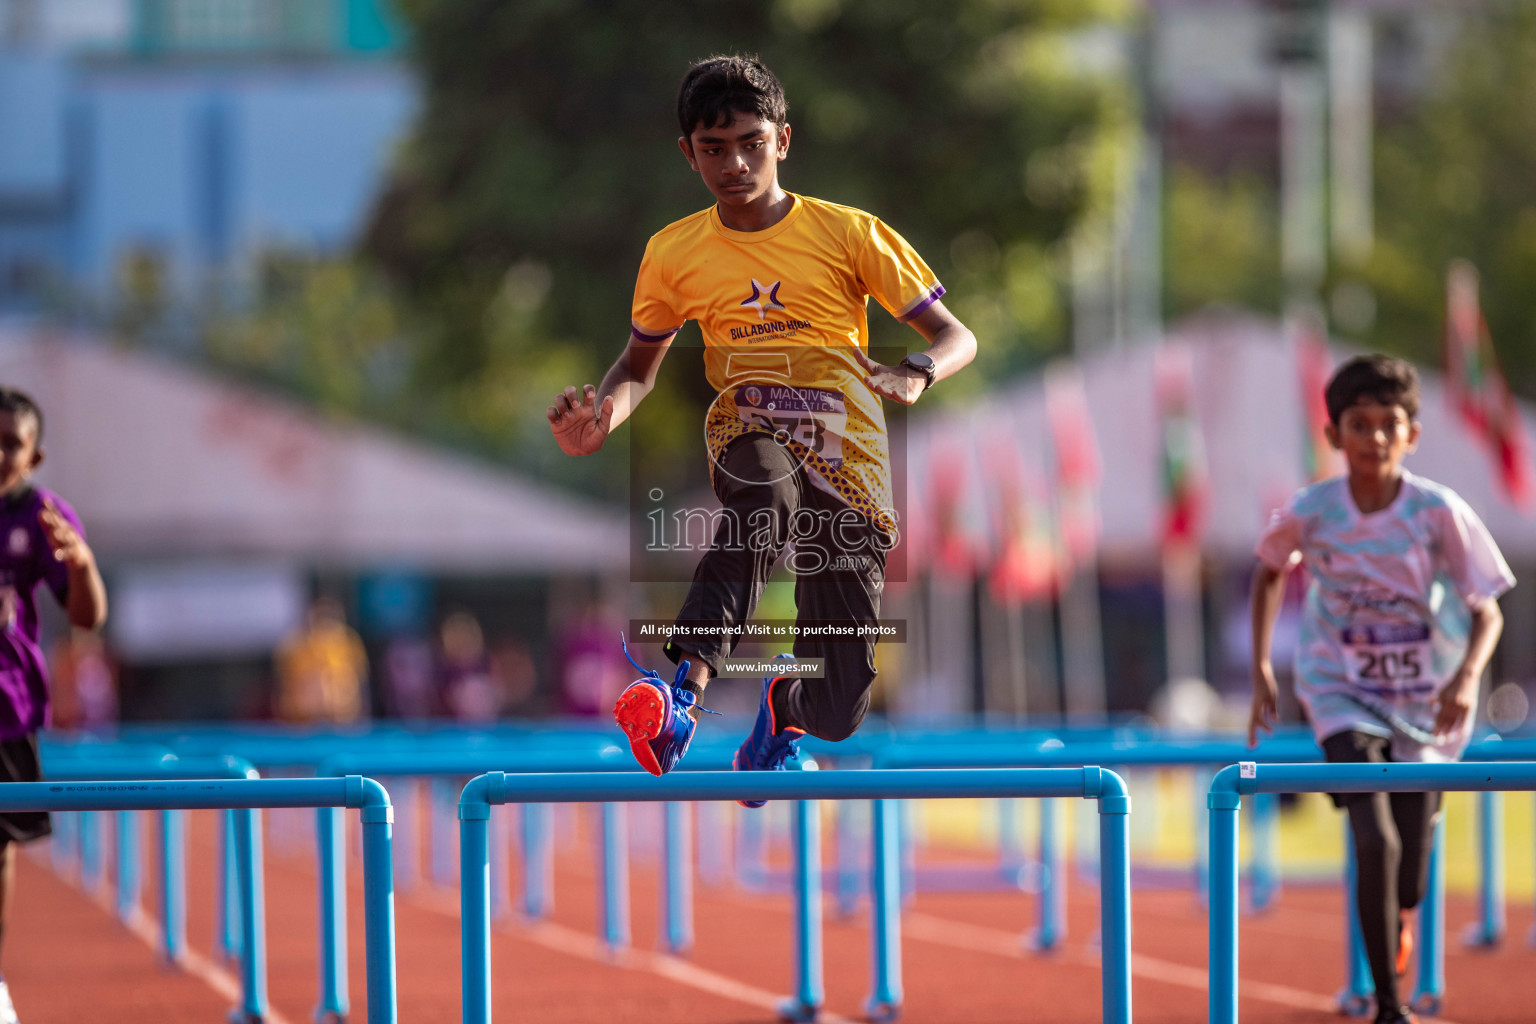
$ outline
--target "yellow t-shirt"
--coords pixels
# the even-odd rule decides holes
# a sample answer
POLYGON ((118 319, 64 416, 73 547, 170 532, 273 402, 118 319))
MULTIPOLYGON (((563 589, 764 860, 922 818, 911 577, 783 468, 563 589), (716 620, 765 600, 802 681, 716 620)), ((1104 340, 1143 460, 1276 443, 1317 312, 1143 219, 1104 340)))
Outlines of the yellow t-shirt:
POLYGON ((871 296, 895 317, 906 322, 926 309, 946 291, 911 246, 876 217, 858 210, 792 194, 794 206, 780 222, 763 231, 741 232, 724 227, 714 206, 667 226, 650 239, 638 274, 632 311, 632 331, 642 341, 665 342, 688 320, 698 320, 704 337, 706 378, 719 394, 705 421, 712 476, 725 445, 751 429, 777 435, 810 472, 811 480, 890 531, 894 526, 887 431, 880 399, 864 383, 865 373, 852 352, 868 348, 867 298, 871 296))

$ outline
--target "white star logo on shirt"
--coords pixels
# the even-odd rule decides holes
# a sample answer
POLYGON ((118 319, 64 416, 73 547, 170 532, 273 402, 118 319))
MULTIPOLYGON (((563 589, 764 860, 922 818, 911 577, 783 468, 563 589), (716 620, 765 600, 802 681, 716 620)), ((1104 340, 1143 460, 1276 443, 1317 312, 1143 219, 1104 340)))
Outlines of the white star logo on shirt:
POLYGON ((778 301, 778 291, 781 286, 781 282, 774 282, 771 286, 763 284, 755 279, 751 279, 752 295, 740 304, 741 306, 755 308, 761 321, 766 319, 766 312, 771 309, 783 311, 787 308, 778 301))

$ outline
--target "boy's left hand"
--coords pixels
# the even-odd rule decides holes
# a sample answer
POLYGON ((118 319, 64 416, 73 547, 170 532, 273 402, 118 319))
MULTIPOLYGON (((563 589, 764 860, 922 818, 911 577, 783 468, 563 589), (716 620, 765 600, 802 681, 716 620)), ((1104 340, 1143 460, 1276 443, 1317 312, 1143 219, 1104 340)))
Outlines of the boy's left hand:
POLYGON ((1435 698, 1436 714, 1433 732, 1438 737, 1448 737, 1455 734, 1475 709, 1479 685, 1479 677, 1459 671, 1445 686, 1435 698))
POLYGON ((878 396, 907 405, 914 404, 926 388, 926 379, 923 374, 904 366, 887 366, 874 361, 862 350, 854 348, 854 356, 867 373, 865 382, 878 396))
POLYGON ((92 552, 79 533, 67 519, 62 515, 51 501, 45 501, 44 507, 37 515, 55 559, 73 568, 84 568, 92 564, 93 558, 92 552))

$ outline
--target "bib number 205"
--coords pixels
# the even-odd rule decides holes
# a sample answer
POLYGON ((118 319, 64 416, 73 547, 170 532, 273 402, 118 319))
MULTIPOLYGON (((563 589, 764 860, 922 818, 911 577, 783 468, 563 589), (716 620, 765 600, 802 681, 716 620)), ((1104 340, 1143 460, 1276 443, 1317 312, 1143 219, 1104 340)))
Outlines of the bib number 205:
POLYGON ((1356 649, 1354 653, 1356 678, 1363 681, 1389 682, 1421 679, 1425 670, 1421 660, 1421 651, 1418 646, 1409 646, 1401 648, 1356 649))

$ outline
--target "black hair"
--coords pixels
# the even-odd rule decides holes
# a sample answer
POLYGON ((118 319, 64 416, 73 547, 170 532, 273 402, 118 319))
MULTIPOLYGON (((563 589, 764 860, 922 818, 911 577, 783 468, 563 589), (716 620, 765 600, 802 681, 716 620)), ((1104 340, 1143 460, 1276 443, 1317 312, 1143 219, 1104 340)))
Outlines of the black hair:
POLYGON ((1387 406, 1400 405, 1412 420, 1416 420, 1419 408, 1420 391, 1417 370, 1405 360, 1380 354, 1353 357, 1338 368, 1326 386, 1325 400, 1330 420, 1336 427, 1347 409, 1365 398, 1387 406))
POLYGON ((787 105, 782 84, 756 55, 717 55, 695 62, 688 70, 679 86, 678 109, 679 126, 684 137, 689 137, 697 127, 714 128, 730 123, 733 113, 754 114, 782 129, 787 122, 787 105))
POLYGON ((28 394, 14 387, 0 385, 0 410, 18 416, 30 416, 35 424, 34 444, 40 444, 43 436, 43 415, 39 406, 28 394))

